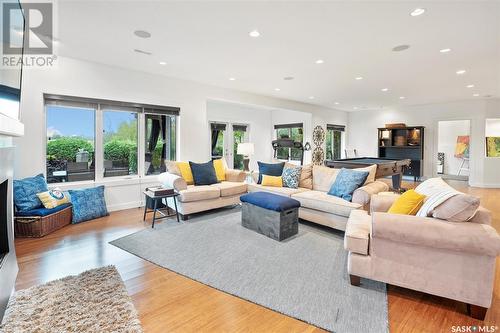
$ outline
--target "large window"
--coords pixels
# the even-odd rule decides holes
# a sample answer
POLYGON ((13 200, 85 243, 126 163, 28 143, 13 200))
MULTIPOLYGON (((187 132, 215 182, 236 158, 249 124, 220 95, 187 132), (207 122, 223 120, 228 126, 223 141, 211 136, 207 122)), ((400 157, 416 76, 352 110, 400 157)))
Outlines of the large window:
POLYGON ((46 154, 47 182, 51 183, 58 182, 75 181, 94 180, 95 176, 95 106, 82 104, 81 106, 77 106, 69 104, 65 105, 49 104, 46 108, 46 133, 47 137, 46 154))
POLYGON ((345 129, 345 127, 340 125, 327 125, 326 142, 326 160, 335 160, 341 158, 342 142, 342 133, 345 129))
POLYGON ((145 140, 145 170, 147 175, 158 174, 166 170, 165 160, 176 160, 176 142, 175 137, 176 133, 175 128, 176 125, 175 116, 156 114, 145 114, 145 131, 146 135, 145 140))
MULTIPOLYGON (((303 143, 303 123, 297 123, 295 124, 285 124, 275 125, 276 135, 276 139, 290 139, 296 142, 303 143)), ((300 161, 303 153, 300 148, 278 148, 276 153, 276 158, 286 160, 296 160, 300 161)))
POLYGON ((180 112, 178 108, 134 104, 121 102, 105 101, 80 98, 45 95, 46 115, 46 132, 47 138, 46 157, 47 179, 48 183, 101 180, 108 177, 123 177, 151 175, 165 171, 165 160, 176 160, 176 118, 180 112), (141 137, 138 133, 145 133, 141 137))

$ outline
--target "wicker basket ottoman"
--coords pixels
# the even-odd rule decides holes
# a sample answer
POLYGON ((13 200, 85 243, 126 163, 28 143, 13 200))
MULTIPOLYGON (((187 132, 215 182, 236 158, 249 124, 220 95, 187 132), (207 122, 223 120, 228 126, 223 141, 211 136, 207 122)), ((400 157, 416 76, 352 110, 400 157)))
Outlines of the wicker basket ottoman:
POLYGON ((71 223, 72 217, 72 206, 68 205, 62 209, 51 214, 43 216, 14 216, 14 229, 15 237, 34 237, 39 238, 51 233, 71 223))
POLYGON ((276 240, 281 241, 291 237, 298 233, 298 210, 300 206, 300 202, 294 199, 266 192, 253 192, 240 197, 242 204, 242 226, 255 231, 276 240))

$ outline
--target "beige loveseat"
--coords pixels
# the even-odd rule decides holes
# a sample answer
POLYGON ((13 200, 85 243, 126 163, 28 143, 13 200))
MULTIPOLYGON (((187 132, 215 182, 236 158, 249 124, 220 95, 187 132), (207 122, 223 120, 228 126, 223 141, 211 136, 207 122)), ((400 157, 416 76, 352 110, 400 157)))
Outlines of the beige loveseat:
POLYGON ((494 228, 490 226, 491 216, 490 212, 480 207, 469 222, 451 222, 435 218, 392 214, 386 213, 393 202, 397 199, 397 195, 374 195, 371 201, 371 217, 366 211, 357 211, 352 213, 347 225, 344 242, 345 247, 348 252, 348 271, 352 285, 360 284, 359 276, 460 301, 467 303, 469 315, 482 320, 491 304, 495 272, 496 257, 500 252, 500 238, 494 228))
MULTIPOLYGON (((226 169, 225 174, 226 180, 216 184, 199 186, 191 185, 187 185, 186 181, 181 177, 172 173, 166 172, 159 175, 159 180, 164 186, 173 188, 180 194, 177 199, 177 208, 183 220, 187 220, 189 214, 196 213, 241 203, 239 197, 243 194, 247 193, 247 186, 244 182, 246 175, 243 171, 238 170, 226 169)), ((168 206, 175 209, 173 198, 169 198, 167 201, 168 206)))
MULTIPOLYGON (((350 213, 354 210, 368 209, 370 201, 371 195, 384 191, 389 189, 388 185, 383 182, 375 180, 376 166, 361 169, 368 171, 369 175, 364 185, 355 191, 351 202, 335 196, 329 195, 328 193, 340 169, 336 169, 323 166, 315 166, 307 165, 303 167, 299 188, 295 189, 284 187, 274 187, 264 186, 256 183, 248 184, 248 192, 264 191, 290 197, 299 201, 301 205, 299 212, 299 217, 305 220, 309 221, 344 231, 350 213)), ((256 181, 259 175, 254 175, 256 181)))

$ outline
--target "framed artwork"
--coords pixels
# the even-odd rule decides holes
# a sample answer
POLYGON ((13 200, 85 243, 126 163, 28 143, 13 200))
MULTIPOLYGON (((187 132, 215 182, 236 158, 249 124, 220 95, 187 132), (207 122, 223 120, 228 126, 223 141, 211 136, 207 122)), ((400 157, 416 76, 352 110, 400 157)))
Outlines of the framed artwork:
POLYGON ((470 137, 468 135, 466 136, 458 136, 457 139, 454 156, 457 158, 469 158, 470 137))
POLYGON ((489 157, 500 157, 500 137, 486 137, 486 156, 489 157))

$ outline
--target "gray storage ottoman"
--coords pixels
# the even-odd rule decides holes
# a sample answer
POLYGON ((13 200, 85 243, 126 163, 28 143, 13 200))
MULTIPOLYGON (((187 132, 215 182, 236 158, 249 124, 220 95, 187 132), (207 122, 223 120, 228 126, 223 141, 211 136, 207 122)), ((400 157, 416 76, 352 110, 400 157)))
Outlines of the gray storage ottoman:
POLYGON ((300 202, 294 199, 266 192, 252 192, 239 197, 242 202, 242 226, 255 231, 276 240, 281 241, 286 239, 298 233, 298 210, 300 206, 300 202))

